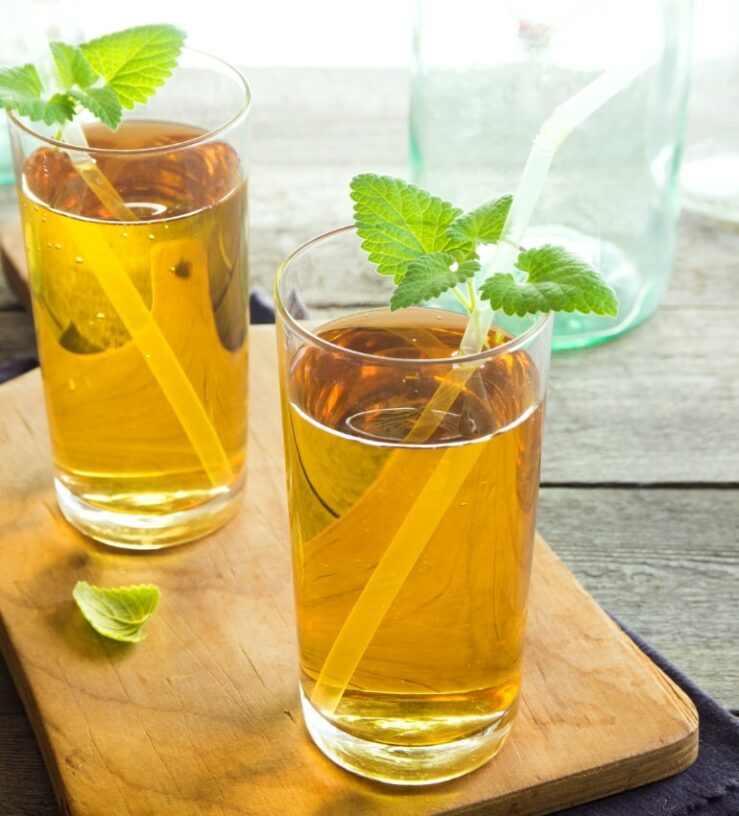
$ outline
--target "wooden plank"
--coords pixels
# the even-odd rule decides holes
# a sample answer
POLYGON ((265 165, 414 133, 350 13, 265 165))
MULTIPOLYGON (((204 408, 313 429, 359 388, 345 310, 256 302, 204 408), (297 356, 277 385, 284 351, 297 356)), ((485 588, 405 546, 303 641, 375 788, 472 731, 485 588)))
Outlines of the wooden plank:
POLYGON ((645 325, 609 344, 554 357, 550 382, 542 473, 544 483, 703 483, 736 482, 739 471, 739 435, 731 432, 739 409, 739 344, 735 342, 739 304, 732 308, 707 307, 662 309, 645 325), (701 332, 698 327, 710 324, 710 331, 701 332))
MULTIPOLYGON (((733 597, 739 581, 739 490, 660 489, 645 491, 640 490, 543 488, 540 492, 539 525, 542 533, 584 586, 608 610, 633 627, 726 708, 739 709, 739 640, 730 636, 735 624, 734 606, 716 602, 733 597)), ((23 710, 7 670, 0 657, 0 714, 20 714, 23 710)))
POLYGON ((419 814, 540 814, 679 771, 692 761, 697 750, 696 713, 687 698, 645 658, 588 597, 542 540, 538 542, 534 569, 524 700, 514 734, 495 762, 462 781, 424 791, 388 793, 332 766, 311 746, 298 722, 295 653, 280 438, 273 329, 252 334, 252 429, 248 496, 239 519, 202 543, 148 556, 121 555, 89 544, 62 521, 54 505, 38 373, 28 374, 0 391, 1 487, 6 500, 0 510, 0 567, 5 579, 0 590, 1 644, 33 722, 63 811, 77 816, 129 812, 137 814, 328 814, 419 814), (70 600, 70 588, 78 577, 106 585, 156 580, 164 597, 145 644, 132 648, 99 639, 84 623, 70 600), (639 688, 639 694, 624 695, 623 688, 639 688))
POLYGON ((739 581, 739 490, 657 489, 653 490, 548 488, 541 491, 538 517, 539 529, 578 578, 606 609, 630 626, 727 708, 739 709, 739 640, 736 636, 737 604, 733 601, 739 581))
MULTIPOLYGON (((547 487, 540 492, 539 527, 574 574, 604 607, 634 628, 724 706, 739 710, 739 642, 731 636, 735 628, 735 609, 719 600, 732 598, 739 583, 739 546, 735 543, 739 524, 739 499, 735 490, 577 490, 547 487), (706 541, 706 530, 714 541, 706 541)), ((48 777, 37 745, 4 661, 0 658, 0 716, 13 715, 0 721, 0 769, 0 798, 9 813, 48 814, 56 813, 48 777)))

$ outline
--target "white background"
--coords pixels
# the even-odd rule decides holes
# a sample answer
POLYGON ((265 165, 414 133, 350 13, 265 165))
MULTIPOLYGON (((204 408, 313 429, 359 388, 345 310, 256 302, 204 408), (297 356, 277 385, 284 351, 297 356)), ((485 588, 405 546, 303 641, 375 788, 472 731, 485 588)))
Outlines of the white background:
POLYGON ((166 22, 177 25, 188 33, 188 45, 214 53, 223 58, 243 66, 279 65, 288 66, 348 66, 375 67, 406 66, 410 62, 412 46, 412 22, 415 0, 215 0, 0 0, 0 63, 13 63, 27 56, 30 42, 40 34, 75 42, 138 24, 166 22))

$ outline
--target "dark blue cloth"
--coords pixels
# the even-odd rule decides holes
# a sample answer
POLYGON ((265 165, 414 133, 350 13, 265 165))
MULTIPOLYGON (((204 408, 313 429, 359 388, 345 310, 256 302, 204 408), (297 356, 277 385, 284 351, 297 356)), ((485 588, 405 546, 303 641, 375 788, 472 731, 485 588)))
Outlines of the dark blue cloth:
POLYGON ((718 704, 689 679, 627 627, 620 624, 643 652, 686 692, 696 706, 699 716, 699 754, 695 763, 685 771, 670 778, 600 800, 558 812, 557 816, 739 816, 739 719, 718 704))
POLYGON ((34 368, 39 364, 35 357, 29 357, 10 361, 0 365, 0 384, 14 378, 34 368))

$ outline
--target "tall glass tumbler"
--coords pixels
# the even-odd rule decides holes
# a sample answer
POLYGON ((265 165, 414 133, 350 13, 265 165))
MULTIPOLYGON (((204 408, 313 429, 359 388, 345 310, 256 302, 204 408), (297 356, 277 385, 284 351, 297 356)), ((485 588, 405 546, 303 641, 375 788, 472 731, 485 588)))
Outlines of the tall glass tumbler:
POLYGON ((456 355, 467 319, 455 312, 420 307, 390 312, 387 306, 392 283, 369 263, 352 226, 314 239, 294 252, 282 266, 275 285, 285 448, 304 719, 312 739, 334 762, 361 775, 393 783, 425 784, 461 776, 494 757, 508 734, 516 712, 539 481, 540 450, 552 322, 549 316, 532 317, 516 337, 498 325, 488 334, 489 349, 466 357, 456 355))
POLYGON ((654 312, 668 285, 673 263, 678 205, 678 174, 690 60, 691 0, 622 0, 508 0, 504 2, 460 1, 452 5, 429 0, 417 0, 410 124, 410 156, 412 177, 418 184, 466 209, 515 189, 537 131, 556 108, 605 70, 641 56, 655 60, 649 69, 570 134, 556 155, 526 238, 528 247, 549 243, 566 246, 598 268, 618 293, 621 307, 617 318, 561 313, 555 318, 554 349, 576 348, 601 342, 638 325, 654 312))
POLYGON ((44 127, 10 115, 10 128, 54 463, 57 500, 64 515, 76 528, 100 541, 120 547, 157 548, 195 539, 215 529, 235 513, 244 481, 247 419, 247 373, 246 138, 250 93, 242 74, 216 58, 185 50, 174 74, 150 101, 125 118, 115 133, 97 122, 83 124, 85 145, 57 141, 44 127))

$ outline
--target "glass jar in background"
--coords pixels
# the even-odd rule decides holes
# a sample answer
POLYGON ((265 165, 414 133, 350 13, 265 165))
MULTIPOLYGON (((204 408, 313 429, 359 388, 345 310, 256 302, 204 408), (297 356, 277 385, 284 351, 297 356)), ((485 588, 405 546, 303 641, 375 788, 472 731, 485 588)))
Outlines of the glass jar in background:
POLYGON ((597 266, 617 292, 622 307, 617 318, 561 313, 555 317, 554 349, 576 348, 602 342, 638 325, 654 312, 668 284, 673 263, 678 202, 677 184, 690 60, 691 0, 662 0, 649 4, 628 0, 618 4, 605 0, 512 0, 500 3, 460 0, 453 9, 432 0, 417 0, 410 128, 411 173, 417 183, 467 209, 516 188, 534 137, 554 109, 608 68, 645 51, 656 58, 652 66, 569 136, 555 159, 526 237, 528 247, 551 243, 565 246, 597 266))
POLYGON ((686 209, 705 215, 739 223, 739 107, 736 102, 739 85, 739 4, 734 0, 702 0, 696 5, 691 86, 685 153, 681 173, 682 202, 686 209))

